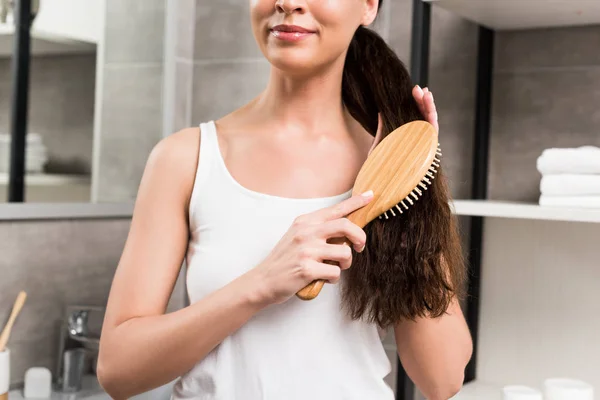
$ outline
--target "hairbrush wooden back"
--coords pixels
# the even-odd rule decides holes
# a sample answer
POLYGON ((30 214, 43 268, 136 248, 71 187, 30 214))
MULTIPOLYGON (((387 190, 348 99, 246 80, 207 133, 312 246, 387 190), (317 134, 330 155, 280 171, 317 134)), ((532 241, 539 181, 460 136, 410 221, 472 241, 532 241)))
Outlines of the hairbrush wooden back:
MULTIPOLYGON (((439 147, 437 130, 430 123, 423 121, 414 121, 403 125, 386 136, 373 150, 361 168, 352 191, 353 195, 373 189, 374 197, 369 204, 349 214, 347 218, 358 226, 363 228, 376 218, 389 218, 409 211, 409 207, 415 203, 431 183, 439 166, 441 154, 439 147)), ((315 298, 323 287, 324 281, 320 280, 311 283, 297 293, 298 298, 305 300, 310 300, 315 298)), ((350 244, 344 237, 330 243, 343 243, 350 244)))

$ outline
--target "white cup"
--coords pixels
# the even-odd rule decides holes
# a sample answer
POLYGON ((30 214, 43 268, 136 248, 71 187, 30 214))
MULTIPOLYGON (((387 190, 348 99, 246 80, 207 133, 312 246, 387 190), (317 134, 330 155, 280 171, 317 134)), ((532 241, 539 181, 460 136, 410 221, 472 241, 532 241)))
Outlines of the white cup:
POLYGON ((503 387, 503 400, 543 400, 542 393, 538 390, 527 386, 517 385, 511 385, 503 387))
POLYGON ((4 351, 0 352, 0 395, 4 395, 4 394, 8 393, 9 389, 10 379, 10 352, 7 347, 4 351))
POLYGON ((593 400, 594 396, 594 391, 592 386, 582 381, 573 379, 561 378, 552 378, 544 381, 544 392, 546 400, 593 400))

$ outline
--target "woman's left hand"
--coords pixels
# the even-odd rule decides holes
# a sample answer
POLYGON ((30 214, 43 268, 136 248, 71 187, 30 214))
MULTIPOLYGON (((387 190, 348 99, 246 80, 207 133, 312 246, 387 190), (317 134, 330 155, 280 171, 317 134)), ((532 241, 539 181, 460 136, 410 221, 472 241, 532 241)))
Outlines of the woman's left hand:
POLYGON ((434 126, 437 131, 439 132, 438 116, 432 93, 428 89, 427 87, 423 89, 420 86, 416 85, 413 89, 412 93, 414 98, 418 105, 421 112, 427 121, 434 126))
MULTIPOLYGON (((434 127, 439 133, 438 116, 432 93, 430 92, 428 88, 422 89, 417 84, 413 89, 412 93, 421 112, 427 121, 434 126, 434 127)), ((383 129, 383 125, 381 117, 381 113, 378 116, 378 128, 373 142, 368 154, 370 154, 382 139, 383 129)))

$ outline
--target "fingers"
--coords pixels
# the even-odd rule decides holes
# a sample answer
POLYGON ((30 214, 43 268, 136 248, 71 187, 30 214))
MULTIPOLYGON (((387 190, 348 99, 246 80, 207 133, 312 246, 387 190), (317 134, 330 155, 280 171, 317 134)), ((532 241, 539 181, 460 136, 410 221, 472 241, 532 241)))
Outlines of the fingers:
POLYGON ((315 222, 322 222, 342 218, 348 215, 354 211, 365 206, 373 199, 373 195, 372 190, 363 194, 357 194, 339 203, 329 207, 327 207, 299 217, 300 220, 305 220, 315 222))
POLYGON ((336 283, 339 281, 341 274, 341 268, 335 265, 324 263, 316 262, 316 261, 310 264, 309 269, 310 281, 319 280, 324 280, 330 283, 336 283))
POLYGON ((418 85, 416 85, 413 89, 412 93, 415 100, 421 112, 424 113, 424 102, 423 104, 424 90, 418 85))
POLYGON ((322 246, 318 251, 319 256, 324 263, 333 262, 338 265, 340 269, 344 270, 350 268, 353 259, 352 254, 352 250, 348 245, 344 244, 327 244, 322 246))
POLYGON ((425 110, 424 115, 428 122, 435 126, 438 130, 438 115, 433 96, 431 92, 427 91, 424 97, 424 106, 425 110))
POLYGON ((413 89, 413 96, 421 112, 425 118, 429 123, 433 125, 436 130, 439 131, 438 115, 433 96, 427 87, 422 90, 417 84, 413 89))
POLYGON ((361 251, 365 245, 366 241, 366 234, 364 230, 346 218, 341 218, 336 220, 326 222, 318 226, 317 235, 323 239, 338 238, 346 238, 350 241, 357 252, 361 251))

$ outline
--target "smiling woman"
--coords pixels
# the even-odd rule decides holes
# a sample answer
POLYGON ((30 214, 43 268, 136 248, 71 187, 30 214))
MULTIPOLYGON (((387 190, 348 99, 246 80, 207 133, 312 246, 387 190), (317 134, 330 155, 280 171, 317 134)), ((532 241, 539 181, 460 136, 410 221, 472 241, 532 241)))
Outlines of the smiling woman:
POLYGON ((255 40, 271 67, 266 88, 251 101, 218 120, 204 120, 198 128, 184 129, 161 141, 151 153, 140 187, 130 233, 112 285, 101 342, 98 372, 102 385, 114 399, 127 398, 178 377, 172 399, 309 399, 392 400, 395 395, 384 379, 392 370, 379 336, 379 328, 394 328, 399 357, 410 376, 430 400, 447 400, 462 385, 462 372, 472 350, 468 331, 457 302, 464 273, 454 222, 449 212, 446 184, 441 170, 419 206, 386 227, 382 223, 364 231, 345 217, 370 203, 374 192, 352 195, 351 187, 369 152, 394 128, 420 118, 438 124, 431 92, 411 85, 408 71, 379 35, 366 27, 375 21, 381 0, 251 0, 250 17, 255 40), (165 315, 165 306, 185 258, 187 266, 186 281, 191 306, 165 315), (294 295, 315 279, 328 282, 317 299, 306 303, 294 295), (333 243, 331 239, 346 237, 353 247, 333 243))

